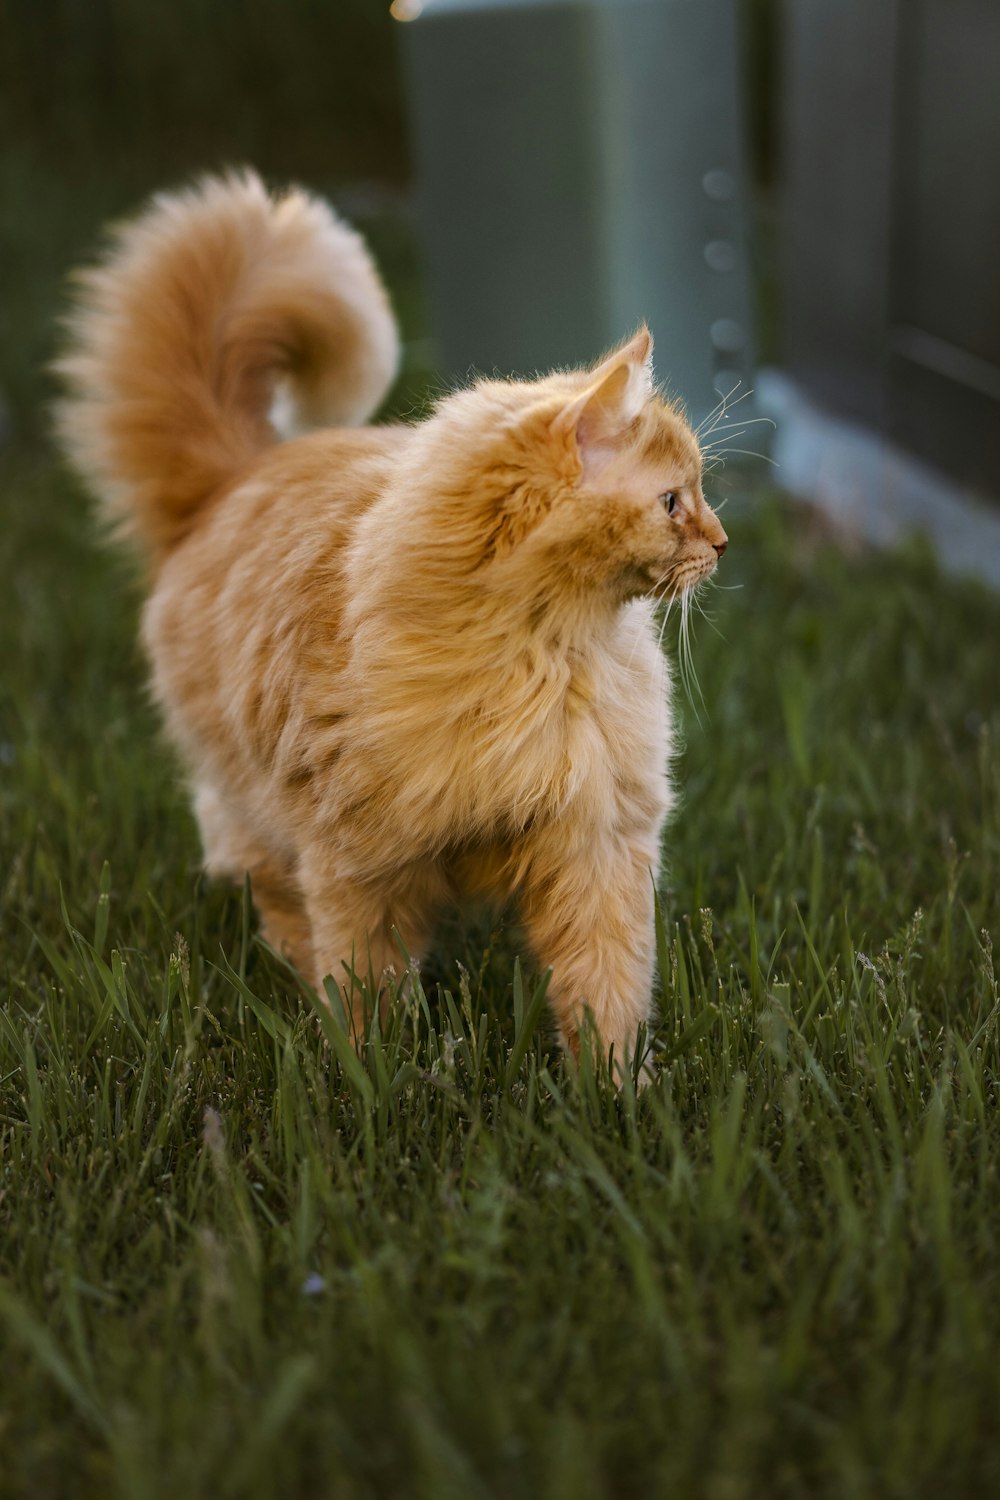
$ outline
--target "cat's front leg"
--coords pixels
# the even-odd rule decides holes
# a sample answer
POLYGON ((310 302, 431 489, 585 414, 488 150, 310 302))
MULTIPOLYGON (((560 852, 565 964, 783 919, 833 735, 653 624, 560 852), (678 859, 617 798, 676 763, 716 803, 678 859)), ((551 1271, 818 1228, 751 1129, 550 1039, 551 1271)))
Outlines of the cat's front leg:
POLYGON ((565 1047, 578 1054, 583 1016, 589 1009, 605 1059, 613 1048, 613 1067, 620 1078, 635 1055, 639 1025, 650 1020, 655 946, 654 917, 654 883, 658 862, 659 826, 630 833, 573 831, 572 836, 553 825, 531 852, 521 896, 522 913, 532 947, 542 968, 550 968, 549 997, 565 1047))
POLYGON ((406 966, 403 953, 418 961, 426 949, 434 919, 446 894, 445 878, 434 862, 416 863, 360 881, 341 873, 315 851, 304 864, 303 883, 313 939, 313 982, 322 996, 324 979, 331 976, 338 982, 356 1043, 363 1041, 366 993, 373 1000, 377 995, 383 1014, 389 982, 406 966))

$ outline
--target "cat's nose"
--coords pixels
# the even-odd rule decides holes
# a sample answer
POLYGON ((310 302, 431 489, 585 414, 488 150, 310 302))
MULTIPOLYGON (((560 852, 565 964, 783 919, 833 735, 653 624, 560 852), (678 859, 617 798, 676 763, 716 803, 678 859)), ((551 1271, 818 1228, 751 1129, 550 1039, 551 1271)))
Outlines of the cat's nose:
POLYGON ((716 542, 712 544, 719 558, 721 558, 727 549, 728 543, 728 538, 724 536, 720 542, 716 542))

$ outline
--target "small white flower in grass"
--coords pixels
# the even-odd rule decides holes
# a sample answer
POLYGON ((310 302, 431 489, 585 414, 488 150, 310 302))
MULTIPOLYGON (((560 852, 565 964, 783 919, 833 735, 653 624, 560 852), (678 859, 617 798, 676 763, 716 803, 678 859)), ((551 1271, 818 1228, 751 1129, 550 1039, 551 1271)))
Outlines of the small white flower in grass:
POLYGON ((223 1122, 220 1113, 207 1104, 203 1113, 203 1143, 216 1170, 224 1175, 227 1168, 223 1122))
POLYGON ((301 1291, 304 1296, 315 1297, 322 1295, 326 1289, 326 1282, 324 1277, 316 1272, 311 1272, 302 1283, 301 1291))

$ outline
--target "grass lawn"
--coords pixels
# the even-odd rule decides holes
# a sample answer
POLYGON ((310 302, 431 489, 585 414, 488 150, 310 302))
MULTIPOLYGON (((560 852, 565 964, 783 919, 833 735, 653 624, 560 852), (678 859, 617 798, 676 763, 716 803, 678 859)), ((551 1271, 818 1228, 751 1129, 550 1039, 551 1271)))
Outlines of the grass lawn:
MULTIPOLYGON (((732 539, 721 580, 694 651, 707 708, 678 699, 686 738, 662 904, 660 1080, 639 1099, 567 1071, 540 1019, 540 992, 511 920, 475 914, 449 919, 414 997, 358 1062, 332 1023, 322 1029, 297 980, 255 941, 244 894, 206 883, 181 781, 145 699, 128 565, 96 547, 83 500, 40 437, 35 366, 52 306, 38 217, 20 236, 20 294, 4 313, 24 358, 6 378, 9 408, 29 417, 0 450, 0 1331, 0 1496, 145 1497, 549 1497, 968 1496, 1000 1490, 1000 1130, 997 1113, 1000 891, 1000 600, 968 584, 943 581, 920 550, 892 557, 840 551, 815 521, 766 497, 725 512, 732 539)), ((409 412, 421 389, 413 371, 396 407, 409 412)), ((407 258, 387 231, 383 257, 407 258)))
POLYGON ((3 1496, 683 1496, 988 1494, 1000 1483, 1000 1219, 996 939, 1000 912, 1000 601, 966 584, 942 582, 925 556, 846 556, 808 520, 765 500, 728 514, 733 541, 714 602, 716 632, 702 624, 695 649, 706 705, 700 726, 684 701, 683 804, 673 824, 661 935, 663 1073, 640 1099, 568 1073, 538 1020, 536 976, 515 966, 516 930, 481 916, 449 924, 411 1005, 357 1063, 334 1027, 325 1036, 294 978, 255 942, 243 895, 205 883, 183 790, 144 697, 128 568, 95 548, 82 499, 38 444, 7 447, 2 478, 0 869, 4 1003, 0 1024, 0 1486, 3 1496))

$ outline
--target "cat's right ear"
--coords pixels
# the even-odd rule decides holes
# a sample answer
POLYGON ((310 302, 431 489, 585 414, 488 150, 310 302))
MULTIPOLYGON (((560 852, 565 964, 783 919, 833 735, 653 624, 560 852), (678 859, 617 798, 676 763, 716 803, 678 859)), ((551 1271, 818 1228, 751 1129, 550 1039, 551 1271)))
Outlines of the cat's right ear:
POLYGON ((585 473, 619 446, 652 394, 652 337, 644 325, 635 335, 593 369, 582 391, 571 399, 553 421, 551 430, 558 438, 575 440, 585 473))

